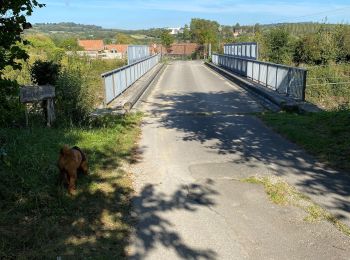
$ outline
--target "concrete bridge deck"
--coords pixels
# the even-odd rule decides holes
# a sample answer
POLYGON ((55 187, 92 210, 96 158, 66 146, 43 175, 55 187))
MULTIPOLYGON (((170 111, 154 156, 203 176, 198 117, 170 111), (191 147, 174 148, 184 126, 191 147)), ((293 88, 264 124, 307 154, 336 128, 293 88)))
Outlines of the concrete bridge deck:
POLYGON ((215 73, 198 61, 175 61, 170 63, 162 74, 150 95, 139 102, 138 109, 146 113, 140 145, 140 162, 132 169, 135 176, 136 194, 134 200, 134 213, 138 220, 130 249, 130 258, 135 259, 348 259, 350 255, 350 239, 328 222, 308 223, 303 220, 306 214, 303 210, 293 207, 276 205, 269 201, 262 186, 241 182, 239 179, 257 175, 273 175, 280 176, 345 222, 350 224, 350 196, 349 179, 335 171, 325 169, 306 153, 265 126, 254 114, 265 110, 258 101, 248 93, 215 73))

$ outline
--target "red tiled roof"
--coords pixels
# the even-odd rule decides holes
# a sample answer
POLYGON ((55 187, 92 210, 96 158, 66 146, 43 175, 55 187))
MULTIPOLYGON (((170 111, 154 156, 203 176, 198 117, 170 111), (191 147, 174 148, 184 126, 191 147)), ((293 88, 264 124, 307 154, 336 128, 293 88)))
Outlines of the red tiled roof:
POLYGON ((126 44, 107 44, 109 45, 105 45, 105 49, 108 50, 115 50, 119 53, 126 53, 127 51, 128 45, 126 44))
POLYGON ((103 40, 78 40, 78 45, 84 48, 85 51, 99 51, 104 50, 104 45, 103 40))

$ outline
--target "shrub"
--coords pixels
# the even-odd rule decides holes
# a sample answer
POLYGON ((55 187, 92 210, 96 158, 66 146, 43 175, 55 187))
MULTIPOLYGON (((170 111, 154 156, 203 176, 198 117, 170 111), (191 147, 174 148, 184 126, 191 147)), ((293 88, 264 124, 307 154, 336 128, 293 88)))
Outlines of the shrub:
POLYGON ((51 61, 44 61, 39 60, 35 61, 30 71, 32 80, 35 83, 39 85, 44 85, 49 84, 54 85, 58 77, 60 69, 60 65, 51 61))
POLYGON ((321 62, 321 55, 318 46, 317 40, 315 36, 316 35, 306 35, 297 41, 294 51, 293 57, 293 61, 298 65, 302 63, 311 64, 317 64, 321 62))
POLYGON ((265 36, 267 51, 267 55, 269 59, 269 61, 276 63, 282 64, 285 63, 290 63, 291 45, 291 37, 288 31, 283 27, 277 27, 272 29, 265 35, 265 36))
POLYGON ((92 87, 87 84, 87 81, 79 70, 66 69, 61 72, 58 78, 55 85, 56 89, 56 108, 58 120, 62 123, 68 123, 71 125, 81 125, 88 117, 94 108, 95 100, 96 96, 92 87))
POLYGON ((18 97, 19 86, 16 81, 13 81, 5 79, 0 79, 0 126, 8 126, 12 125, 18 121, 24 113, 23 105, 19 102, 18 97))

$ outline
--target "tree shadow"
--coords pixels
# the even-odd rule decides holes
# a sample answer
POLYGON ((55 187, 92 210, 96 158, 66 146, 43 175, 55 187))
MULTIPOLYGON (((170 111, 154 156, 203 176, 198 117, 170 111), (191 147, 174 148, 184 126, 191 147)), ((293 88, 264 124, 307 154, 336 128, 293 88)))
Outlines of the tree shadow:
MULTIPOLYGON (((88 258, 121 259, 126 257, 125 248, 127 244, 132 222, 130 216, 132 187, 129 173, 124 171, 121 166, 125 162, 134 163, 142 158, 142 149, 132 148, 128 145, 118 146, 118 140, 114 143, 96 144, 91 140, 85 141, 89 136, 82 137, 81 131, 63 128, 54 128, 48 129, 39 127, 27 130, 17 129, 0 129, 0 139, 6 150, 8 158, 8 165, 0 164, 0 209, 0 259, 22 258, 27 259, 55 258, 59 256, 63 259, 70 258, 84 259, 88 258), (71 196, 63 185, 57 183, 59 173, 56 165, 60 149, 63 144, 79 145, 88 156, 90 175, 86 176, 82 175, 78 177, 76 194, 71 196)), ((135 124, 116 121, 118 132, 129 131, 135 124)), ((94 126, 92 131, 99 131, 105 127, 94 126)))
POLYGON ((182 135, 184 141, 198 141, 204 146, 219 154, 232 156, 231 163, 236 164, 243 164, 248 167, 261 167, 262 164, 272 169, 277 175, 284 176, 288 182, 297 186, 300 191, 308 194, 325 196, 324 204, 325 208, 344 211, 343 218, 350 222, 350 200, 346 200, 350 195, 350 174, 329 168, 318 162, 304 151, 271 130, 259 119, 251 113, 260 112, 250 103, 252 99, 245 94, 219 91, 206 93, 194 92, 168 95, 160 94, 156 96, 149 112, 158 115, 157 121, 165 128, 178 130, 182 135))
POLYGON ((139 195, 134 196, 133 201, 134 208, 133 213, 137 220, 135 231, 135 249, 130 256, 131 259, 143 259, 159 244, 170 250, 174 250, 178 257, 185 259, 216 259, 217 254, 212 249, 197 249, 186 244, 180 235, 175 229, 174 225, 162 215, 165 213, 180 210, 195 212, 201 207, 210 207, 216 204, 213 197, 219 193, 211 188, 213 181, 207 180, 205 184, 198 184, 182 185, 176 190, 170 196, 156 191, 155 186, 150 184, 145 186, 142 190, 139 195))

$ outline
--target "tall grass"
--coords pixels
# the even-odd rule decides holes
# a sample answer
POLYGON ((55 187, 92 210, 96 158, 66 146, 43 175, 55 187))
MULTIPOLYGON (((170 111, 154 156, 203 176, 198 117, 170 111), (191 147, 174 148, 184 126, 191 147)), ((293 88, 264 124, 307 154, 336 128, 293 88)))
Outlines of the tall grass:
POLYGON ((316 104, 325 109, 328 110, 346 109, 350 108, 350 64, 343 63, 345 64, 332 64, 325 66, 312 66, 308 67, 308 73, 306 93, 306 100, 316 104))

